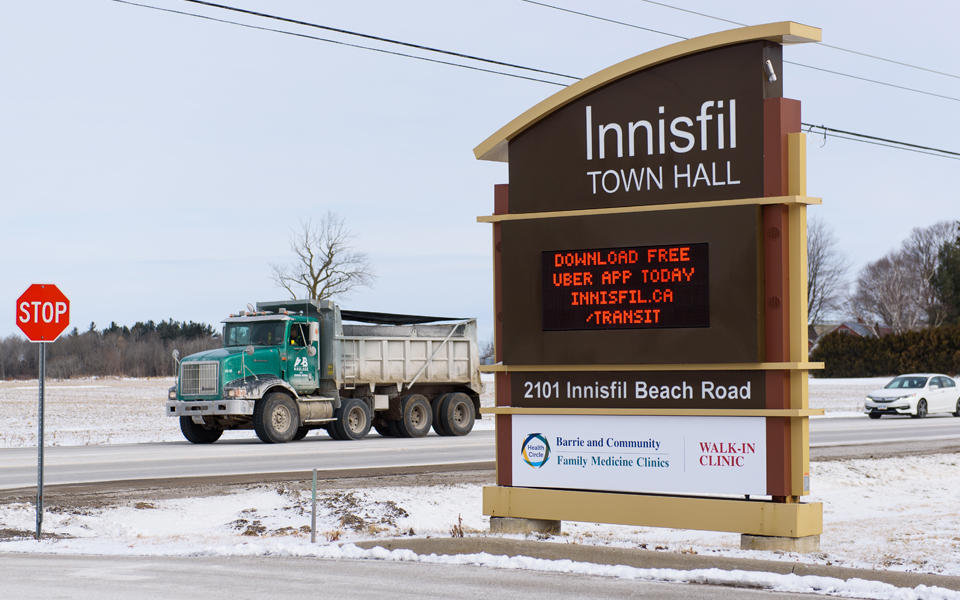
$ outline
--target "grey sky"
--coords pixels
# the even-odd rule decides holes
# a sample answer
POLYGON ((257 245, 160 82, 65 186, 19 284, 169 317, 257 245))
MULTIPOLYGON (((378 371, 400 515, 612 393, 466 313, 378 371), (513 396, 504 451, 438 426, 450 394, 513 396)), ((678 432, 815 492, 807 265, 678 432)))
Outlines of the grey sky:
MULTIPOLYGON (((269 263, 289 260, 287 236, 299 220, 333 210, 343 214, 380 275, 375 287, 341 300, 352 309, 479 317, 482 338, 492 331, 490 226, 476 223, 475 216, 492 213, 493 184, 507 182, 506 164, 475 161, 471 149, 510 120, 559 87, 150 10, 106 0, 32 0, 9 5, 0 24, 0 72, 4 91, 0 99, 0 196, 3 206, 0 337, 16 333, 14 301, 32 283, 55 283, 72 301, 72 324, 80 328, 171 318, 215 323, 250 302, 285 298, 271 280, 269 263)), ((382 1, 224 0, 225 4, 579 76, 677 40, 513 0, 382 1)), ((899 244, 912 228, 960 217, 956 191, 960 162, 830 138, 821 146, 813 134, 808 137, 808 193, 825 201, 809 211, 833 224, 855 270, 899 244)), ((805 2, 676 0, 679 6, 750 24, 789 20, 822 28, 824 42, 960 75, 960 50, 954 29, 960 13, 958 2, 805 2)), ((803 121, 960 152, 960 103, 785 65, 785 96, 803 101, 803 121)), ((960 81, 811 45, 787 48, 784 59, 960 98, 960 81)), ((730 28, 728 24, 634 0, 554 0, 554 4, 688 37, 730 28)), ((384 48, 384 44, 227 13, 176 0, 142 0, 147 4, 384 48)))

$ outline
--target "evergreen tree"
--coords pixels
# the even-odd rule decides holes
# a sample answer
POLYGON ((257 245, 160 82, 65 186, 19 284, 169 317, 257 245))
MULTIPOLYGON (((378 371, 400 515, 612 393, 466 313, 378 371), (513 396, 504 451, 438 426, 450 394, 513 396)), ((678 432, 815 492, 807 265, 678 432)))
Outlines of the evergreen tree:
POLYGON ((938 267, 931 280, 932 285, 940 301, 944 307, 946 314, 944 324, 960 325, 960 222, 957 223, 958 234, 956 239, 941 246, 938 257, 938 267))

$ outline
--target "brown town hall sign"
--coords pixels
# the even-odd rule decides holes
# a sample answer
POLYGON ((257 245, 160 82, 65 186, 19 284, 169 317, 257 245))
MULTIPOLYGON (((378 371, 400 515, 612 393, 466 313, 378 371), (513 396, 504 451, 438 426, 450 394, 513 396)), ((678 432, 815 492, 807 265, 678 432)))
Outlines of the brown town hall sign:
POLYGON ((820 30, 786 22, 726 31, 667 46, 614 65, 562 90, 515 119, 474 150, 479 159, 509 162, 509 185, 496 186, 494 215, 478 219, 493 224, 495 300, 496 392, 497 454, 497 485, 484 489, 484 511, 498 528, 513 518, 555 523, 570 520, 740 532, 746 545, 769 539, 791 549, 816 547, 822 528, 822 506, 799 501, 808 491, 808 416, 807 371, 820 366, 806 362, 806 205, 821 202, 805 195, 805 142, 800 130, 800 104, 782 97, 782 45, 820 41, 820 30))

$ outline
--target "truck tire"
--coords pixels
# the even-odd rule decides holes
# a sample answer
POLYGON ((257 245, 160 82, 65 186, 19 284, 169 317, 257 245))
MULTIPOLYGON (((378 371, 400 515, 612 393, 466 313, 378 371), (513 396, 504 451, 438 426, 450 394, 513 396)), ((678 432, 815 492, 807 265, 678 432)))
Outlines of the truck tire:
POLYGON ((383 437, 394 437, 390 430, 388 423, 385 419, 379 418, 373 421, 373 427, 378 434, 383 437))
POLYGON ((274 392, 257 401, 254 409, 253 420, 254 428, 258 438, 265 443, 285 443, 293 440, 300 426, 297 405, 290 396, 279 392, 274 392))
POLYGON ((332 437, 341 440, 359 440, 366 436, 372 426, 372 415, 369 406, 364 402, 356 398, 349 398, 344 401, 340 408, 335 411, 334 416, 335 420, 330 424, 335 433, 332 437))
POLYGON ((403 437, 410 438, 417 438, 425 436, 429 431, 432 424, 433 413, 430 404, 422 394, 412 394, 402 398, 401 403, 402 418, 396 422, 396 428, 403 437))
POLYGON ((331 439, 336 440, 341 440, 344 439, 340 437, 335 428, 333 422, 329 422, 324 428, 327 432, 331 439))
POLYGON ((221 437, 223 430, 218 428, 208 427, 195 423, 191 417, 180 416, 180 427, 183 434, 188 441, 195 444, 209 444, 215 442, 221 437))
POLYGON ((448 436, 452 435, 444 426, 444 421, 441 417, 441 409, 443 401, 452 394, 440 394, 436 396, 432 402, 433 416, 433 421, 432 426, 435 432, 440 436, 448 436))
POLYGON ((390 436, 399 438, 404 436, 400 431, 398 425, 400 420, 387 420, 387 430, 390 436))
POLYGON ((458 436, 463 436, 469 434, 473 427, 475 422, 475 408, 472 399, 464 393, 455 393, 447 396, 442 402, 440 412, 443 423, 442 426, 449 431, 451 435, 458 436))
POLYGON ((307 427, 299 427, 297 431, 291 441, 298 441, 304 439, 310 431, 307 427))

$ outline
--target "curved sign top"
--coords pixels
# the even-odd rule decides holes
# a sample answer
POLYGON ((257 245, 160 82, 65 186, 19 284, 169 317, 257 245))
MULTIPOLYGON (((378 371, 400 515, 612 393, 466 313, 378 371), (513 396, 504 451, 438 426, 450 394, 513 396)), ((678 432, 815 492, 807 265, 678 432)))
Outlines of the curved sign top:
POLYGON ((480 158, 505 160, 509 155, 510 213, 534 213, 764 197, 764 100, 782 97, 782 41, 818 40, 819 30, 791 23, 779 23, 724 32, 678 43, 622 62, 570 86, 525 113, 475 150, 480 158))
POLYGON ((615 64, 569 86, 534 106, 503 127, 474 149, 475 158, 482 160, 508 162, 508 142, 542 119, 580 97, 626 76, 662 63, 700 52, 730 45, 753 41, 767 41, 782 45, 821 41, 821 29, 792 22, 779 22, 741 28, 706 35, 662 47, 615 64))

